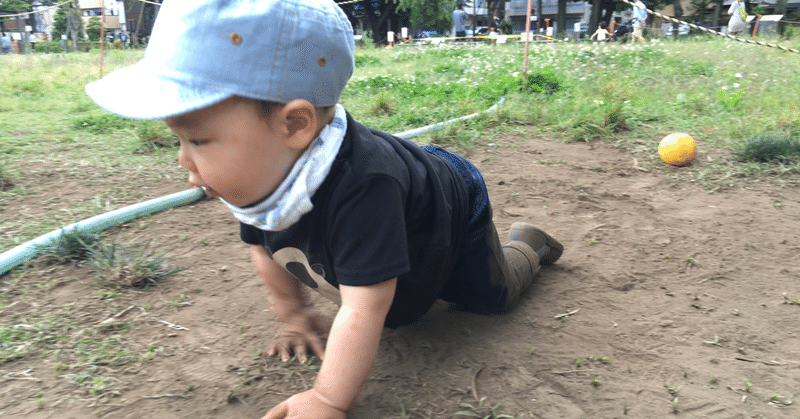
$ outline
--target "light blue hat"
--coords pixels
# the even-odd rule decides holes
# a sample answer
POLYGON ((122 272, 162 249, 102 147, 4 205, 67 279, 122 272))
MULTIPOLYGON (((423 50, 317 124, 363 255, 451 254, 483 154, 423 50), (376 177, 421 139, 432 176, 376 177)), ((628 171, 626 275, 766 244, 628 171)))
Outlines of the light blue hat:
POLYGON ((337 104, 354 68, 354 40, 352 26, 343 11, 331 0, 169 0, 161 7, 143 60, 133 65, 116 71, 86 86, 85 91, 99 105, 109 111, 131 119, 161 119, 206 107, 233 96, 284 103, 297 99, 305 99, 318 108, 337 104))

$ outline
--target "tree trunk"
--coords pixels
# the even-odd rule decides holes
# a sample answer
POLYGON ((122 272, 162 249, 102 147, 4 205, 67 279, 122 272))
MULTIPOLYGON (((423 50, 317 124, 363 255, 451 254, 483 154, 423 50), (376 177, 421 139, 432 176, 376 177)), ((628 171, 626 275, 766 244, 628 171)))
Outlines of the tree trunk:
POLYGON ((77 51, 78 49, 77 45, 78 39, 79 34, 78 33, 80 26, 80 18, 76 3, 66 11, 67 25, 67 29, 72 39, 73 51, 77 51))
POLYGON ((384 1, 379 3, 382 10, 376 10, 373 6, 373 2, 367 1, 362 3, 365 9, 365 14, 370 24, 370 28, 372 32, 372 37, 374 45, 378 45, 386 41, 386 35, 383 30, 385 27, 385 23, 390 16, 391 12, 391 6, 384 1))
POLYGON ((542 19, 542 0, 537 0, 537 13, 536 28, 536 32, 538 35, 542 19))
POLYGON ((560 33, 566 33, 567 28, 566 27, 566 16, 567 0, 558 0, 557 23, 557 27, 560 33))
POLYGON ((603 3, 603 0, 593 0, 592 5, 592 9, 589 22, 587 34, 592 32, 598 27, 603 3))
MULTIPOLYGON (((673 0, 673 6, 674 10, 673 17, 678 20, 682 20, 683 10, 679 0, 673 0)), ((677 37, 679 33, 679 28, 680 24, 676 22, 673 22, 673 39, 677 37)))

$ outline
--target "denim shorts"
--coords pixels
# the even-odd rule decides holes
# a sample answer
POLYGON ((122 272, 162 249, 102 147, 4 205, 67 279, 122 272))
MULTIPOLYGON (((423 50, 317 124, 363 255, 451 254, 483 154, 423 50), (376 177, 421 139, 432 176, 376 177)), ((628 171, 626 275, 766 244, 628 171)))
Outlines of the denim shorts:
POLYGON ((464 158, 436 146, 422 146, 423 149, 442 158, 454 167, 466 184, 468 193, 469 216, 466 234, 462 249, 450 278, 440 298, 446 301, 454 303, 466 310, 483 313, 499 313, 507 310, 506 301, 507 291, 504 280, 506 264, 501 245, 492 218, 492 210, 487 189, 483 177, 477 168, 464 158))

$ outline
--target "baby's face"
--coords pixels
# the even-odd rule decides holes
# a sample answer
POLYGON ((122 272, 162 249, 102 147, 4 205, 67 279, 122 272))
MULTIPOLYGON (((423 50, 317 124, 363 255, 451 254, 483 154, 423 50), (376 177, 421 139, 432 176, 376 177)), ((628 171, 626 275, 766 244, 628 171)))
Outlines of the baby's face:
POLYGON ((180 139, 179 164, 189 171, 189 184, 204 187, 210 196, 218 197, 235 206, 244 206, 255 203, 271 194, 283 181, 301 152, 288 146, 285 140, 285 134, 267 117, 263 116, 256 102, 240 98, 232 98, 205 108, 164 120, 180 139))

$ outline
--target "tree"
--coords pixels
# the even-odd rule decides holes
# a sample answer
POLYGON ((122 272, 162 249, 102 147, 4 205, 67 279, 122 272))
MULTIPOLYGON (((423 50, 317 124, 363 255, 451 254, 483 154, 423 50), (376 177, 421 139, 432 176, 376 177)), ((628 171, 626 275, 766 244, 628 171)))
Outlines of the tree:
POLYGON ((62 34, 67 34, 72 41, 73 46, 73 50, 77 50, 78 35, 83 33, 83 23, 79 11, 74 3, 69 3, 59 7, 54 16, 52 36, 54 40, 60 38, 62 34))
POLYGON ((31 6, 30 1, 16 0, 0 0, 0 10, 9 11, 21 11, 19 12, 31 10, 31 6))
POLYGON ((390 24, 393 30, 397 31, 403 17, 408 20, 407 13, 398 13, 397 0, 368 0, 357 3, 342 5, 342 9, 348 16, 353 24, 359 21, 366 21, 368 28, 365 29, 373 32, 373 42, 377 45, 386 42, 385 34, 388 29, 387 23, 390 24))
POLYGON ((430 29, 435 30, 440 33, 447 33, 451 28, 452 0, 398 0, 398 9, 409 13, 412 26, 417 29, 430 29))
POLYGON ((99 41, 101 34, 101 18, 98 16, 91 16, 86 27, 86 33, 91 41, 99 41))

